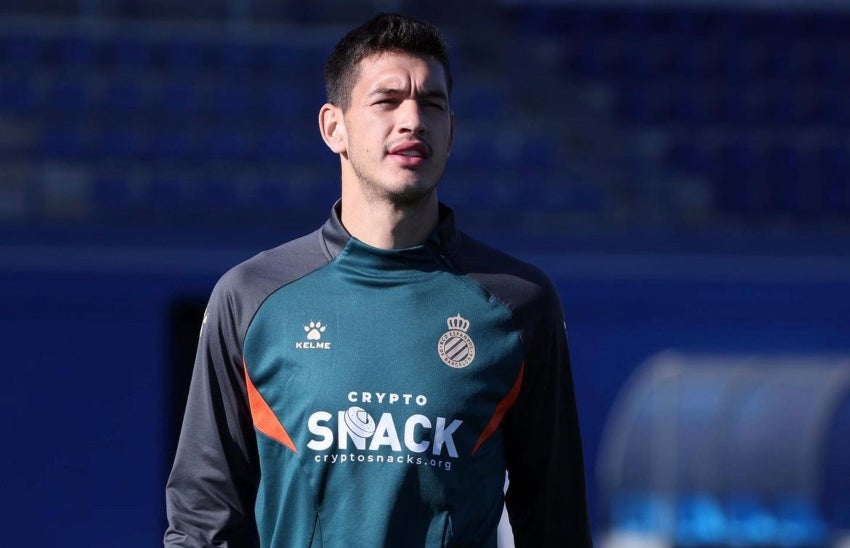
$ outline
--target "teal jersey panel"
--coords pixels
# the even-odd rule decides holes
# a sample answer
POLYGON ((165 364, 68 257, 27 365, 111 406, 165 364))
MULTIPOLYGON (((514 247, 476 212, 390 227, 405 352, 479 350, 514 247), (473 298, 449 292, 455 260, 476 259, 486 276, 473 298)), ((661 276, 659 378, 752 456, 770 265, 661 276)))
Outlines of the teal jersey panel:
POLYGON ((502 511, 505 456, 498 421, 521 379, 523 348, 513 317, 503 304, 470 279, 454 274, 429 245, 398 251, 377 250, 352 238, 335 260, 272 293, 257 311, 245 336, 244 355, 248 377, 292 441, 295 451, 258 432, 261 476, 255 512, 263 546, 439 546, 462 544, 495 546, 495 529, 502 511))

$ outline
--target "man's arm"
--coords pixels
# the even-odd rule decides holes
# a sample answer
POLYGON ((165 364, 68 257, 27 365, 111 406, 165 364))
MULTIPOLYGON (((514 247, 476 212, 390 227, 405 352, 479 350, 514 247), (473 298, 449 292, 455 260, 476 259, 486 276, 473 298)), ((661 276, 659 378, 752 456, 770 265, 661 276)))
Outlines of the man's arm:
POLYGON ((202 327, 186 409, 177 451, 166 489, 166 505, 168 525, 164 540, 165 547, 250 547, 258 545, 254 508, 258 479, 256 440, 247 400, 241 353, 238 322, 234 313, 235 305, 220 281, 210 300, 202 327))
POLYGON ((504 427, 509 480, 506 503, 517 547, 584 547, 592 545, 587 509, 582 448, 565 326, 559 300, 551 284, 547 289, 546 309, 526 339, 526 358, 520 396, 506 420, 504 427))

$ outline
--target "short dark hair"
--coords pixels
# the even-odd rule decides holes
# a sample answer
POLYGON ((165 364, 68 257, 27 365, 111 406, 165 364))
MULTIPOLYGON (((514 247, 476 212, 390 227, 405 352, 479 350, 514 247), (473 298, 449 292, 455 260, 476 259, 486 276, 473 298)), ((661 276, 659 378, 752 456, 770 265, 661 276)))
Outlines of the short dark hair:
POLYGON ((360 26, 350 31, 332 50, 325 67, 325 80, 327 101, 345 110, 349 107, 350 96, 358 75, 358 64, 365 58, 374 54, 393 51, 434 58, 443 66, 446 78, 447 92, 451 92, 452 82, 445 39, 439 29, 432 24, 403 15, 390 13, 381 13, 360 26))

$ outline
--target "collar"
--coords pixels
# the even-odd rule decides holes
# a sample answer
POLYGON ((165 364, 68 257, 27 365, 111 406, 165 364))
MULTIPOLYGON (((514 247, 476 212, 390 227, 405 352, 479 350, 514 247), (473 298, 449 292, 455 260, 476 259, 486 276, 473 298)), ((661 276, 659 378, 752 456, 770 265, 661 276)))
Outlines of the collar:
MULTIPOLYGON (((460 234, 455 225, 453 210, 441 202, 439 208, 439 220, 435 229, 423 245, 434 248, 441 257, 448 259, 454 256, 460 244, 460 234)), ((345 228, 340 220, 341 210, 341 200, 337 200, 332 209, 330 216, 321 229, 321 235, 324 248, 330 260, 335 259, 342 251, 353 237, 345 228)))

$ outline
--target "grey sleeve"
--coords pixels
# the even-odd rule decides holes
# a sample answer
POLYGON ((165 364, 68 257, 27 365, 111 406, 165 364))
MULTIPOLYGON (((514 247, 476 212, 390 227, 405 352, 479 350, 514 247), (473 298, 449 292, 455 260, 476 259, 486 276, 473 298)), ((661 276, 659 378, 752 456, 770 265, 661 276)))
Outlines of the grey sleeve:
POLYGON ((256 442, 246 391, 241 349, 239 309, 225 277, 217 285, 210 298, 201 332, 190 389, 176 455, 166 489, 166 508, 168 525, 164 538, 165 547, 250 547, 259 545, 254 516, 254 506, 259 476, 256 442))
POLYGON ((525 315, 529 323, 524 328, 526 350, 521 391, 516 404, 507 416, 503 426, 510 484, 506 496, 506 503, 517 547, 586 547, 592 545, 587 509, 582 448, 566 332, 559 298, 550 281, 543 289, 542 298, 532 305, 538 313, 525 315))

